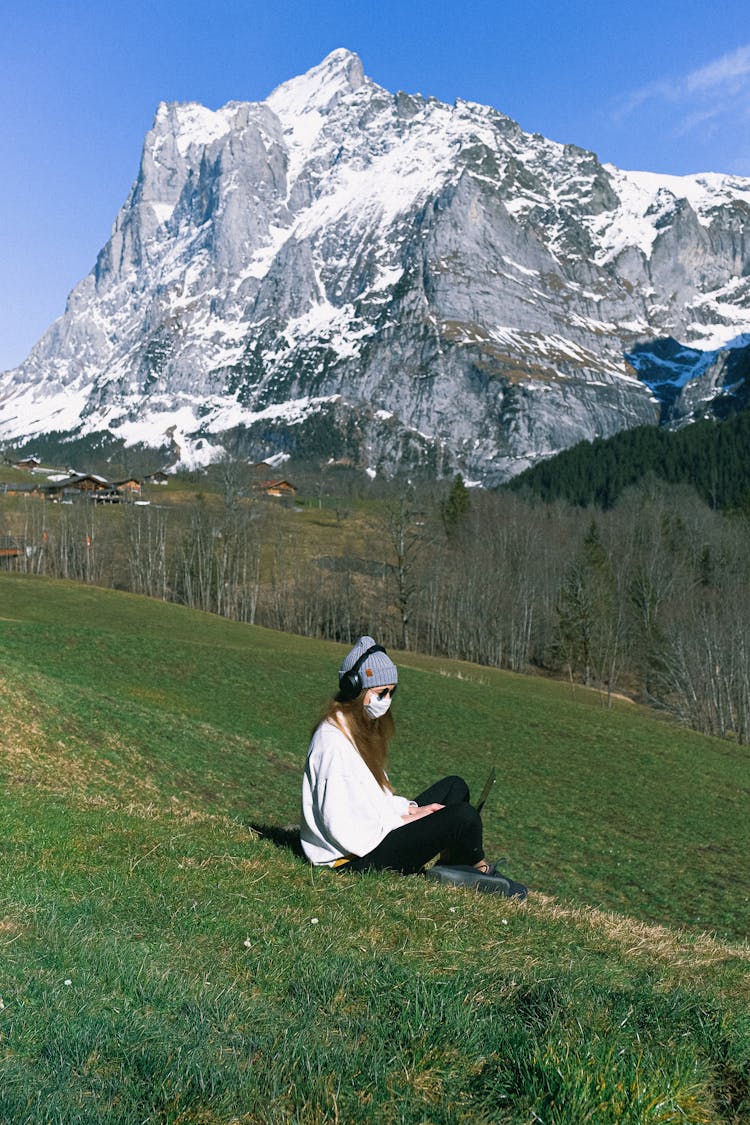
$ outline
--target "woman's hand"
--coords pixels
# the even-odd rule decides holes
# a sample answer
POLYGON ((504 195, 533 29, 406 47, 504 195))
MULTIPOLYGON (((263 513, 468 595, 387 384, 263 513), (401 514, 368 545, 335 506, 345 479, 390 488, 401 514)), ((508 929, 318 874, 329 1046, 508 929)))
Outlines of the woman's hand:
POLYGON ((446 806, 436 803, 423 806, 411 806, 407 814, 403 814, 401 818, 403 821, 408 822, 415 820, 420 819, 444 808, 446 806))

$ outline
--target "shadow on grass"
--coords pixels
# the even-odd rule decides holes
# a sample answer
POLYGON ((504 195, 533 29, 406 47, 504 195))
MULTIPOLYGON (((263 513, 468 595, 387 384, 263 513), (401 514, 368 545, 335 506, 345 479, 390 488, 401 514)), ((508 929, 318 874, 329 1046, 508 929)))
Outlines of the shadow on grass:
POLYGON ((300 829, 298 825, 290 825, 282 826, 252 823, 248 826, 262 838, 270 841, 277 847, 291 851, 294 855, 307 862, 307 858, 302 848, 300 838, 300 829))

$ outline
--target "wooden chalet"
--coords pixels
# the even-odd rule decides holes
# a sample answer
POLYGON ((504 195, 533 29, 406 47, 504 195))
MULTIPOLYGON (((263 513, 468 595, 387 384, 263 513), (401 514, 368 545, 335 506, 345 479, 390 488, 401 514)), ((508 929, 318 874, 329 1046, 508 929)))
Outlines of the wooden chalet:
POLYGON ((288 499, 292 499, 296 496, 297 488, 290 482, 286 480, 267 480, 261 482, 255 486, 256 490, 270 497, 275 497, 288 499))
POLYGON ((120 493, 135 496, 141 496, 141 481, 133 477, 124 480, 113 482, 112 487, 120 493))
POLYGON ((77 494, 92 497, 96 494, 112 490, 112 485, 103 478, 92 474, 70 476, 58 481, 48 483, 42 490, 47 497, 53 500, 60 499, 66 496, 71 497, 77 494))
POLYGON ((15 559, 23 556, 26 552, 25 545, 22 541, 12 536, 0 536, 0 560, 4 560, 15 559))
POLYGON ((170 476, 163 470, 159 470, 149 475, 147 475, 144 479, 146 483, 159 485, 167 485, 170 476))
POLYGON ((30 495, 38 497, 42 495, 42 487, 39 483, 31 484, 22 484, 11 482, 4 482, 0 487, 0 492, 4 495, 10 496, 21 495, 30 495))

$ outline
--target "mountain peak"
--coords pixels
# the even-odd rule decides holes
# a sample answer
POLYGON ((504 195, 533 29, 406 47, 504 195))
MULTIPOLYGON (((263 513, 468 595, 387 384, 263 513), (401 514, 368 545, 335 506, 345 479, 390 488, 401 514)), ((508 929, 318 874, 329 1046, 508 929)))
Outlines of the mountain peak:
POLYGON ((90 275, 74 291, 63 314, 20 367, 0 378, 0 441, 55 431, 88 435, 103 429, 126 444, 178 447, 183 464, 207 463, 225 447, 254 461, 295 450, 309 457, 345 455, 367 467, 419 463, 495 484, 564 446, 629 427, 735 409, 750 399, 746 349, 722 347, 728 339, 750 333, 750 179, 658 176, 603 167, 591 153, 529 134, 494 109, 458 100, 453 108, 433 98, 390 93, 365 77, 358 56, 338 49, 306 73, 279 86, 264 102, 230 102, 215 111, 195 103, 163 104, 145 143, 139 176, 90 275), (666 337, 678 342, 664 357, 658 343, 666 337))
POLYGON ((271 109, 282 119, 296 116, 310 110, 325 112, 343 96, 358 89, 365 81, 362 63, 357 54, 342 48, 333 51, 320 63, 304 74, 287 81, 277 87, 266 100, 271 109))

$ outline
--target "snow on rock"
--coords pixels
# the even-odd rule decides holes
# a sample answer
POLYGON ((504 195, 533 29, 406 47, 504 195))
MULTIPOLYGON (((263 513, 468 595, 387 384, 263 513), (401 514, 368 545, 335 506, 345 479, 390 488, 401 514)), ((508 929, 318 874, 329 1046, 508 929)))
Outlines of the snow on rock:
POLYGON ((108 429, 129 443, 172 444, 183 464, 201 464, 221 454, 222 435, 230 430, 254 458, 288 454, 283 434, 300 441, 321 415, 348 434, 348 458, 394 468, 402 456, 438 456, 442 472, 460 471, 473 481, 495 482, 575 441, 658 420, 663 389, 688 404, 695 382, 702 396, 731 394, 737 361, 750 343, 750 180, 710 173, 685 177, 621 171, 581 149, 528 134, 496 109, 459 100, 452 106, 420 95, 392 94, 367 78, 357 55, 338 48, 308 73, 278 86, 263 103, 231 102, 215 111, 196 104, 161 103, 145 141, 138 176, 91 274, 71 292, 66 309, 19 367, 0 376, 0 440, 13 441, 54 430, 84 434, 108 429), (688 349, 690 364, 663 341, 688 349))

